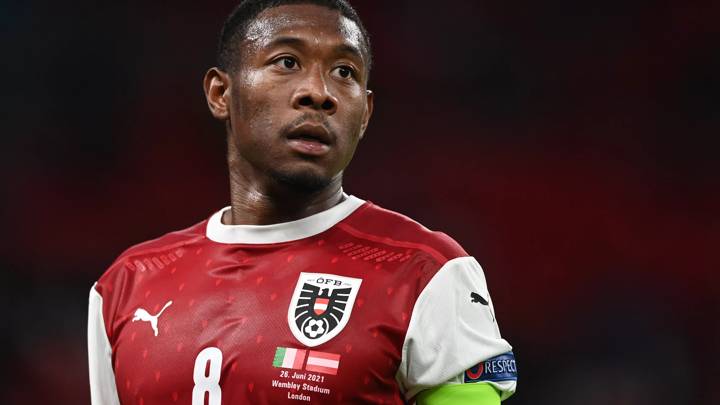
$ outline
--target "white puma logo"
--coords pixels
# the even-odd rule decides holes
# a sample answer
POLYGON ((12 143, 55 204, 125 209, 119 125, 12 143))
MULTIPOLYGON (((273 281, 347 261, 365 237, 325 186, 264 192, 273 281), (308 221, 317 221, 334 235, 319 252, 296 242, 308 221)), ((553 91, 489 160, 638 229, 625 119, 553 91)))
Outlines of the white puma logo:
POLYGON ((171 305, 172 305, 172 301, 168 301, 159 312, 155 315, 150 315, 146 310, 142 308, 138 308, 135 312, 133 317, 132 322, 139 321, 137 320, 150 322, 152 328, 155 336, 158 336, 158 319, 165 309, 171 305))

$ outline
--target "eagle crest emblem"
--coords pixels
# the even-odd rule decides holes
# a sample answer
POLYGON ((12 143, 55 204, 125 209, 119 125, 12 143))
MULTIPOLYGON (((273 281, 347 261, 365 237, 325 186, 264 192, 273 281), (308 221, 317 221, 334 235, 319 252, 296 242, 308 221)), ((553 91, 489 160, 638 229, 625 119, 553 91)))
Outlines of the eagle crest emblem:
POLYGON ((317 346, 328 341, 338 335, 348 323, 362 279, 319 273, 300 273, 291 301, 288 311, 288 323, 293 334, 300 342, 309 347, 317 346))

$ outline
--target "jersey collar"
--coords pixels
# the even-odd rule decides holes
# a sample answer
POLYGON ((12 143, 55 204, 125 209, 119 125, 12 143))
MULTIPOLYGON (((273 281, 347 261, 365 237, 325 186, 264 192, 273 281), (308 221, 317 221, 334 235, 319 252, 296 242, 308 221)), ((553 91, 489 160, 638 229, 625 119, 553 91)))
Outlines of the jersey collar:
POLYGON ((366 202, 361 199, 343 193, 345 200, 329 209, 295 221, 266 225, 226 225, 221 222, 222 214, 231 208, 230 206, 224 208, 212 215, 208 221, 206 232, 207 238, 218 243, 257 244, 266 244, 292 241, 310 237, 325 231, 344 219, 366 202))

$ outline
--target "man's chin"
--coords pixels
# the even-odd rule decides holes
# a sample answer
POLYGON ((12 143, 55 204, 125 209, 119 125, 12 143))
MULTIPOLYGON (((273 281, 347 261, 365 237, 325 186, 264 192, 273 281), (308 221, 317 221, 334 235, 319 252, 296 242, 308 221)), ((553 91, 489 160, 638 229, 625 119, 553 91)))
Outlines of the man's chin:
POLYGON ((294 191, 304 193, 312 193, 320 191, 327 187, 331 183, 332 178, 320 175, 319 174, 309 170, 302 170, 300 171, 271 171, 270 175, 278 184, 289 188, 294 191))

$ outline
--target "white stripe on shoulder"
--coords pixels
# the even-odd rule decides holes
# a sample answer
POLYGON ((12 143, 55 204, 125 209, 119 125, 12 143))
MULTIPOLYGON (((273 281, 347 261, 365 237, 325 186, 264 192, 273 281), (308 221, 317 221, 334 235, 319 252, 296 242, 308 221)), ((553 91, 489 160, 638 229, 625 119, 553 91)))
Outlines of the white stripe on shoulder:
POLYGON ((120 405, 112 363, 112 350, 107 336, 103 314, 103 298, 97 291, 94 284, 90 291, 88 313, 88 353, 91 399, 91 404, 96 405, 120 405))
POLYGON ((480 362, 511 350, 512 348, 501 336, 494 314, 494 310, 482 268, 473 257, 466 256, 450 260, 436 273, 420 294, 414 306, 402 350, 401 364, 396 377, 407 398, 412 398, 422 390, 446 383, 480 362))

